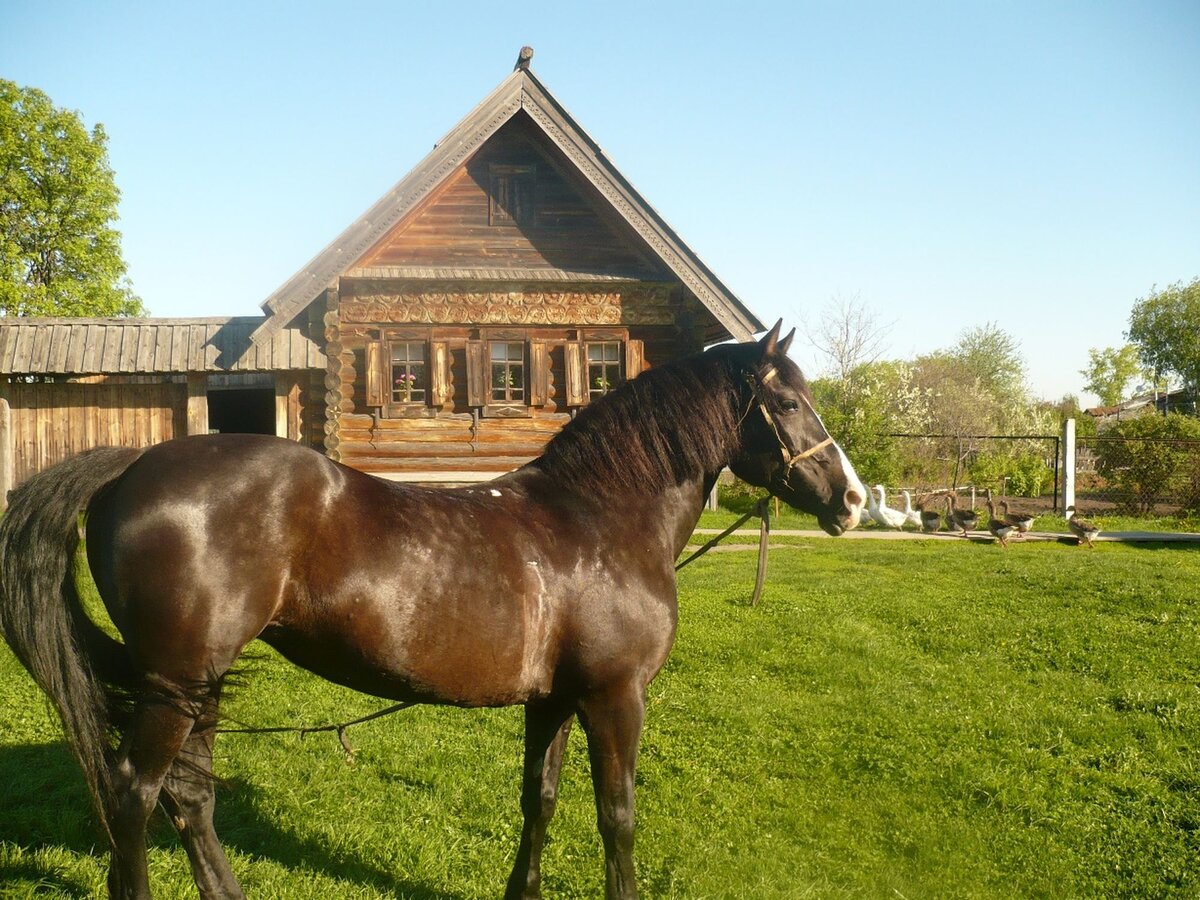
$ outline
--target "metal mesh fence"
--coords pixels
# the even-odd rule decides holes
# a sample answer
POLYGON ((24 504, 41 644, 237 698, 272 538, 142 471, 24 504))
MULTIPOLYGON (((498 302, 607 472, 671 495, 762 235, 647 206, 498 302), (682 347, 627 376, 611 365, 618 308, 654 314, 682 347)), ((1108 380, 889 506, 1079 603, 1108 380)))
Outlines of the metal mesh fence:
MULTIPOLYGON (((914 506, 925 502, 937 506, 950 491, 979 508, 988 489, 999 499, 1012 498, 1021 509, 1035 514, 1064 513, 1064 474, 1062 470, 1062 438, 1056 435, 971 435, 881 434, 872 436, 866 447, 847 450, 865 484, 883 483, 891 506, 899 508, 901 491, 909 491, 914 506)), ((1076 436, 1074 461, 1074 503, 1082 515, 1127 515, 1145 517, 1177 517, 1187 520, 1200 516, 1200 440, 1119 437, 1076 436)))
POLYGON ((914 499, 945 491, 974 492, 981 495, 990 489, 999 497, 1024 497, 1023 507, 1049 512, 1059 509, 1061 476, 1059 465, 1061 440, 1056 435, 946 435, 888 434, 879 436, 880 441, 890 442, 891 468, 899 482, 892 490, 909 490, 914 499))
POLYGON ((1075 481, 1076 505, 1082 513, 1116 513, 1147 516, 1177 515, 1200 512, 1200 441, 1098 436, 1076 438, 1075 481))

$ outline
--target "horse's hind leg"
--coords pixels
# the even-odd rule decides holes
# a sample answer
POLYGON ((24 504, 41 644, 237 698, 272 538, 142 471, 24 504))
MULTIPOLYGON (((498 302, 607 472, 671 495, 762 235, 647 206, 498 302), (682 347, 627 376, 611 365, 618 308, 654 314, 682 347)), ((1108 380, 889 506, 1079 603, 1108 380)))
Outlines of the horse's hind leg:
POLYGON ((597 811, 597 820, 605 855, 607 900, 624 900, 637 897, 633 857, 635 805, 634 795, 636 762, 645 709, 644 686, 633 681, 584 699, 580 706, 580 720, 588 739, 588 746, 597 811))
POLYGON ((150 896, 145 839, 146 824, 159 798, 160 791, 178 753, 192 730, 195 719, 181 704, 159 695, 139 700, 121 745, 118 759, 113 768, 114 793, 108 818, 113 843, 108 885, 110 897, 125 900, 147 900, 150 896))
POLYGON ((533 900, 540 897, 540 858, 548 825, 556 807, 558 782, 564 753, 573 720, 572 711, 559 705, 529 703, 525 709, 525 749, 521 804, 524 819, 521 840, 515 864, 506 888, 505 900, 533 900))
POLYGON ((212 774, 212 756, 217 704, 215 699, 204 711, 183 746, 167 776, 159 799, 182 839, 201 898, 205 900, 223 900, 245 896, 231 869, 213 827, 213 813, 215 802, 215 783, 212 774))

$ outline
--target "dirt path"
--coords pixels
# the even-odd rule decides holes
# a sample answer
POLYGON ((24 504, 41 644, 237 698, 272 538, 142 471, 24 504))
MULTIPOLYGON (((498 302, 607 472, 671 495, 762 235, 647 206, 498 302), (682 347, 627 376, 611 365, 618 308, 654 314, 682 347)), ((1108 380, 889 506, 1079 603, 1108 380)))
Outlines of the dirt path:
MULTIPOLYGON (((1200 534, 1190 533, 1138 531, 1103 532, 1096 538, 1095 542, 1114 542, 1137 543, 1149 542, 1172 543, 1200 543, 1200 534)), ((841 535, 843 539, 914 540, 941 540, 960 541, 965 539, 958 533, 940 532, 929 534, 913 531, 898 531, 879 528, 875 529, 856 529, 841 535)), ((1010 543, 1055 541, 1070 544, 1077 543, 1075 535, 1052 532, 1030 532, 1023 538, 1013 538, 1010 543)), ((772 537, 787 536, 811 538, 826 538, 831 536, 820 530, 772 529, 772 537)), ((976 542, 994 542, 994 538, 987 531, 971 531, 967 539, 976 542)), ((729 538, 758 538, 758 529, 738 529, 729 538)), ((720 544, 713 550, 718 550, 722 547, 741 549, 757 549, 758 544, 720 544)), ((694 534, 707 536, 719 534, 722 529, 706 528, 697 528, 694 534)))

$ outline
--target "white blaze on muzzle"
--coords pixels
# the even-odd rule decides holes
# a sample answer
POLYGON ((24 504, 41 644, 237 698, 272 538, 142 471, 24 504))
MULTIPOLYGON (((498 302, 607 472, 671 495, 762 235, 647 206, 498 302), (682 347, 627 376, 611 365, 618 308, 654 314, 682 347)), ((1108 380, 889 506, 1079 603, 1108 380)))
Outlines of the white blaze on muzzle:
POLYGON ((847 478, 848 484, 846 494, 855 492, 860 500, 856 503, 850 503, 847 497, 845 504, 850 513, 850 517, 846 526, 846 530, 850 530, 856 527, 860 522, 861 515, 865 505, 867 493, 852 464, 840 446, 834 443, 839 455, 844 473, 847 478))

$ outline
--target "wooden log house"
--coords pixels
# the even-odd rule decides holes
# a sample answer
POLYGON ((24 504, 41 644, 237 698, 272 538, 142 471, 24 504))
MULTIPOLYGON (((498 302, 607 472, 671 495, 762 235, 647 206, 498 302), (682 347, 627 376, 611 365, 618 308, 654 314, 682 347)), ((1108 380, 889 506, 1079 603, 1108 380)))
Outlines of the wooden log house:
POLYGON ((102 403, 135 423, 115 436, 137 444, 203 430, 261 430, 308 442, 348 465, 388 478, 427 482, 460 482, 488 478, 528 462, 575 412, 644 368, 730 338, 746 340, 764 327, 643 199, 531 71, 524 51, 516 69, 442 139, 421 163, 262 304, 265 317, 227 320, 13 320, 0 326, 0 372, 9 404, 20 477, 108 435, 81 422, 76 436, 46 434, 47 425, 20 426, 25 390, 42 390, 36 403, 71 405, 68 387, 86 379, 115 392, 102 403), (210 410, 223 392, 269 390, 269 409, 226 424, 210 410), (170 406, 172 425, 143 432, 135 424, 170 406), (63 328, 85 341, 81 349, 64 349, 63 328), (154 386, 175 385, 172 400, 152 399, 154 386), (174 352, 156 352, 165 339, 174 352))

